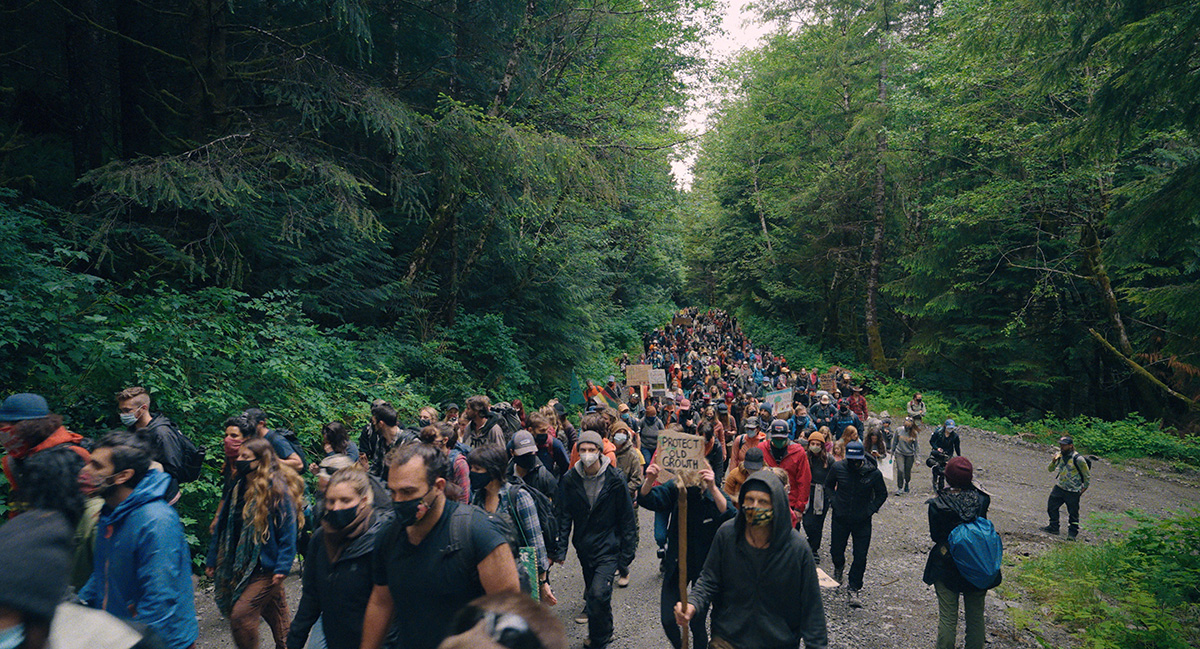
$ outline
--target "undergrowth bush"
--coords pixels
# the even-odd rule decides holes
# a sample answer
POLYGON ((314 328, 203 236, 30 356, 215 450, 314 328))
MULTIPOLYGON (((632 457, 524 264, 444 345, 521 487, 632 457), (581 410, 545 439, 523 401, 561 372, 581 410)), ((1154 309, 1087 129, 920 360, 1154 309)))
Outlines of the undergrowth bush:
POLYGON ((1120 539, 1094 544, 1062 544, 1042 555, 1024 562, 1017 572, 1017 583, 1038 602, 1048 608, 1053 619, 1071 629, 1075 638, 1087 649, 1182 649, 1200 645, 1200 513, 1196 512, 1158 520, 1130 512, 1136 525, 1120 539))

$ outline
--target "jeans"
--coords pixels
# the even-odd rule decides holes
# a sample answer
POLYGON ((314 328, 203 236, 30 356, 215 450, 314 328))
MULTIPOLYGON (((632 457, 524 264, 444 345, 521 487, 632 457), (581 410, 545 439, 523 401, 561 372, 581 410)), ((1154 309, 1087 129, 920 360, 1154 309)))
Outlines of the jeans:
POLYGON ((1047 503, 1047 510, 1049 518, 1049 526, 1055 530, 1059 529, 1060 511, 1063 504, 1067 505, 1069 528, 1069 534, 1077 534, 1079 527, 1079 506, 1081 493, 1068 491, 1056 485, 1052 490, 1047 503))
POLYGON ((809 545, 815 558, 817 557, 822 540, 825 521, 828 512, 819 514, 807 512, 803 514, 801 523, 809 545))
POLYGON ((581 559, 581 563, 585 587, 585 610, 588 616, 588 630, 591 649, 603 649, 611 641, 613 632, 613 619, 611 601, 615 574, 617 570, 617 557, 602 557, 595 561, 581 559))
POLYGON ((897 490, 906 490, 909 488, 915 459, 915 456, 905 456, 901 455, 896 458, 901 461, 896 463, 897 474, 896 479, 897 490))
POLYGON ((285 649, 287 635, 290 628, 290 616, 283 584, 272 585, 273 574, 261 570, 254 573, 240 598, 233 605, 230 617, 230 622, 234 641, 238 649, 257 649, 259 621, 260 617, 266 621, 271 630, 276 649, 285 649))
POLYGON ((323 629, 323 623, 322 618, 318 618, 317 622, 313 625, 310 631, 309 637, 305 646, 308 649, 327 649, 327 644, 323 629))
POLYGON ((863 587, 863 583, 872 531, 871 516, 859 521, 848 521, 841 519, 835 515, 832 519, 831 528, 831 543, 830 547, 832 560, 835 570, 841 569, 845 564, 845 553, 847 541, 853 538, 853 557, 849 572, 847 584, 850 590, 859 590, 863 587))
MULTIPOLYGON (((660 613, 662 626, 669 642, 676 649, 680 649, 682 639, 679 626, 675 623, 674 607, 680 600, 678 566, 664 575, 661 589, 660 602, 660 613)), ((706 622, 708 610, 704 609, 696 612, 689 624, 691 640, 693 649, 707 649, 708 645, 706 622)))
POLYGON ((656 511, 654 515, 654 539, 659 549, 664 549, 667 544, 669 528, 669 522, 670 512, 656 511))
MULTIPOLYGON (((951 590, 939 581, 934 584, 938 602, 939 617, 936 649, 955 649, 959 602, 959 594, 951 590)), ((964 649, 983 649, 985 638, 984 603, 986 591, 961 593, 965 620, 965 640, 964 649)))

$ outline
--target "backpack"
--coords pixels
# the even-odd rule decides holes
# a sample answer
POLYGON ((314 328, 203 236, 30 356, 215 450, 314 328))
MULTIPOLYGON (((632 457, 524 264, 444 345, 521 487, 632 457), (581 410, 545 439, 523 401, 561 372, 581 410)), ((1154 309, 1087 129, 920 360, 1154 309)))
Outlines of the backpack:
POLYGON ((1003 552, 1002 541, 992 522, 986 518, 978 517, 971 521, 961 523, 952 530, 947 541, 947 547, 955 565, 964 579, 977 588, 986 589, 996 586, 999 582, 1003 552))
POLYGON ((288 429, 278 429, 271 431, 279 436, 291 447, 292 451, 298 455, 302 462, 302 468, 297 472, 303 474, 307 471, 308 463, 308 458, 301 444, 297 434, 293 431, 288 429))
POLYGON ((504 402, 491 406, 491 415, 483 430, 490 430, 491 426, 495 424, 499 424, 505 436, 506 441, 510 441, 515 433, 523 428, 520 416, 516 409, 512 407, 510 403, 504 402))
MULTIPOLYGON (((515 504, 516 500, 513 490, 523 491, 531 496, 534 502, 542 532, 544 542, 548 557, 558 556, 559 552, 558 542, 559 536, 558 521, 552 501, 545 495, 522 481, 508 483, 506 488, 509 489, 509 502, 515 504)), ((533 545, 531 542, 524 545, 533 545)))
POLYGON ((167 434, 157 434, 156 441, 162 445, 160 449, 163 458, 171 458, 171 463, 163 462, 167 465, 174 464, 178 465, 178 474, 172 474, 178 483, 192 482, 199 478, 204 459, 204 454, 172 421, 160 425, 164 426, 169 423, 167 434))

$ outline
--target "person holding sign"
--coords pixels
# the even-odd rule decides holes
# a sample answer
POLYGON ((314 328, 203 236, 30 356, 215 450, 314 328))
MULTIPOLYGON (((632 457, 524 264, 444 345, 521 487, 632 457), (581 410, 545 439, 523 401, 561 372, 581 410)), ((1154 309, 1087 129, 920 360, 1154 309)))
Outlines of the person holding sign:
MULTIPOLYGON (((638 501, 641 506, 652 511, 669 515, 668 545, 665 558, 660 603, 661 620, 665 634, 675 649, 680 649, 682 640, 680 630, 673 615, 674 605, 680 599, 679 584, 679 517, 675 514, 682 487, 688 501, 688 513, 686 527, 686 562, 688 583, 694 583, 700 574, 713 539, 719 527, 726 521, 736 516, 736 509, 716 484, 714 471, 705 461, 700 472, 685 472, 674 480, 653 486, 662 469, 657 463, 646 467, 646 479, 642 484, 638 501)), ((693 649, 706 649, 708 645, 705 620, 708 610, 703 610, 690 621, 693 649)))
POLYGON ((576 446, 580 459, 561 479, 555 505, 559 523, 559 551, 552 561, 561 564, 565 561, 567 544, 574 524, 573 543, 582 569, 585 592, 585 609, 575 622, 588 623, 589 649, 604 649, 612 641, 613 621, 611 602, 614 579, 619 566, 631 564, 635 554, 637 541, 637 521, 624 475, 601 452, 604 441, 596 430, 587 430, 582 433, 576 446))
POLYGON ((766 466, 782 468, 789 475, 789 501, 791 505, 791 521, 794 528, 798 525, 805 510, 810 496, 811 472, 805 447, 790 440, 790 426, 785 420, 776 419, 771 423, 769 440, 760 444, 766 466))
POLYGON ((827 630, 814 558, 802 535, 787 523, 791 506, 782 481, 767 471, 752 474, 743 486, 737 506, 741 514, 723 524, 716 533, 699 577, 688 592, 688 604, 675 603, 676 624, 687 624, 712 604, 712 648, 767 649, 804 646, 808 649, 826 649, 827 630))

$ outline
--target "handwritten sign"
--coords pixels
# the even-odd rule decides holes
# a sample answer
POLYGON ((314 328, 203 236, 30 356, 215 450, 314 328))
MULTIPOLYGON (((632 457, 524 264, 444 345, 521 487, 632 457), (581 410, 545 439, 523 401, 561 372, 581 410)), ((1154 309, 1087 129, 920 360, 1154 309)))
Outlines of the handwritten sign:
POLYGON ((836 380, 837 376, 836 373, 832 371, 820 377, 820 389, 830 392, 831 394, 836 387, 836 380))
POLYGON ((792 410, 793 389, 785 389, 764 394, 763 403, 769 405, 774 416, 778 417, 783 412, 792 410))
POLYGON ((666 371, 663 369, 653 369, 648 371, 648 384, 653 395, 658 396, 664 396, 668 388, 667 384, 666 371))
POLYGON ((705 452, 705 442, 704 437, 682 433, 663 431, 659 435, 655 462, 664 469, 674 474, 682 470, 698 471, 704 468, 703 463, 705 452))
POLYGON ((693 323, 693 319, 689 317, 683 316, 678 316, 673 319, 672 324, 676 326, 690 327, 693 323))
POLYGON ((626 367, 626 383, 631 386, 638 385, 650 385, 649 374, 652 369, 650 365, 630 365, 626 367))

